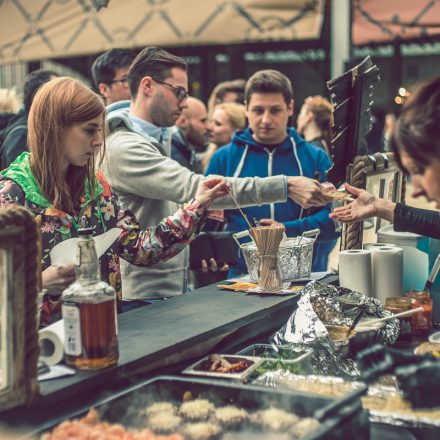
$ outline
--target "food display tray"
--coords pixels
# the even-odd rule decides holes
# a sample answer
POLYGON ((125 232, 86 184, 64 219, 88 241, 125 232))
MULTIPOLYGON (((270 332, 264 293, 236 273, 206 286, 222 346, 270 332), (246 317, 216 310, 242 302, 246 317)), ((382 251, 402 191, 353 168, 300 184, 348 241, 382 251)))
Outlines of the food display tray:
POLYGON ((207 370, 211 355, 209 355, 197 361, 182 371, 183 374, 226 379, 242 381, 264 360, 258 357, 231 355, 224 354, 226 355, 221 355, 224 359, 231 363, 235 363, 241 361, 247 361, 250 365, 245 370, 235 373, 224 373, 211 371, 207 370))
POLYGON ((282 369, 295 374, 306 374, 311 372, 311 362, 313 350, 299 343, 296 347, 294 344, 284 346, 280 345, 279 346, 268 344, 253 344, 243 349, 236 353, 238 355, 255 357, 265 359, 261 363, 252 370, 253 375, 266 364, 271 370, 278 369, 282 369))
MULTIPOLYGON (((314 440, 323 439, 327 440, 355 438, 359 440, 369 440, 369 426, 368 419, 360 404, 360 394, 357 392, 336 400, 310 394, 269 388, 205 378, 165 376, 161 376, 144 382, 97 402, 94 406, 98 411, 102 420, 112 423, 121 423, 128 428, 138 428, 135 424, 140 412, 150 405, 156 402, 168 401, 178 405, 188 397, 208 399, 216 406, 233 405, 251 412, 272 407, 280 408, 303 417, 315 417, 321 422, 318 428, 303 438, 303 440, 314 440)), ((243 433, 228 433, 228 439, 243 439, 243 433)), ((88 411, 89 407, 70 415, 70 418, 82 416, 88 411)))

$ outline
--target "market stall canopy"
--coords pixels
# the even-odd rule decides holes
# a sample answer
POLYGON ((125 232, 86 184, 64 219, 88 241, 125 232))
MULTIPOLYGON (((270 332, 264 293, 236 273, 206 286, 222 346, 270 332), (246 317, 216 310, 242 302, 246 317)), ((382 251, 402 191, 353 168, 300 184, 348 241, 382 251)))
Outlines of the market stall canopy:
POLYGON ((279 40, 316 39, 320 37, 324 5, 324 0, 213 0, 207 1, 191 0, 110 0, 107 6, 97 11, 93 5, 100 2, 96 0, 35 0, 31 1, 13 0, 4 0, 0 5, 0 64, 6 63, 83 55, 101 52, 114 47, 142 47, 150 45, 167 46, 223 44, 279 40))
POLYGON ((353 19, 352 36, 354 45, 362 45, 377 42, 381 43, 389 42, 393 40, 404 40, 427 37, 433 35, 440 34, 440 2, 429 0, 390 0, 386 1, 380 0, 352 0, 353 14, 353 19))

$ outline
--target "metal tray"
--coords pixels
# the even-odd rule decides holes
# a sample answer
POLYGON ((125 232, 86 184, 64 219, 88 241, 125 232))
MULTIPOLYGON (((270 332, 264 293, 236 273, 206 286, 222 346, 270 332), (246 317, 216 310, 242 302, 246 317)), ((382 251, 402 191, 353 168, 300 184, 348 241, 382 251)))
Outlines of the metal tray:
POLYGON ((238 373, 226 373, 212 372, 206 369, 211 355, 209 355, 197 361, 182 371, 183 374, 193 375, 200 376, 216 378, 220 378, 243 381, 262 361, 262 359, 258 357, 246 356, 230 355, 224 354, 226 355, 221 355, 223 358, 232 363, 243 361, 247 361, 251 365, 244 370, 238 373))
MULTIPOLYGON (((314 417, 321 421, 319 428, 301 439, 304 440, 329 440, 344 439, 369 440, 369 428, 368 419, 360 404, 360 394, 356 392, 336 401, 323 397, 309 394, 223 381, 214 379, 165 376, 161 376, 134 386, 105 399, 98 401, 94 406, 98 411, 102 419, 112 423, 121 423, 128 427, 136 428, 135 422, 140 411, 157 401, 170 401, 176 404, 181 404, 184 395, 190 393, 193 397, 209 399, 216 406, 232 404, 251 412, 272 406, 297 414, 302 417, 314 417)), ((228 431, 228 438, 237 439, 249 438, 240 433, 235 434, 228 431)), ((68 418, 83 416, 89 408, 89 406, 75 413, 68 418)), ((252 438, 264 438, 260 432, 254 432, 252 438)))

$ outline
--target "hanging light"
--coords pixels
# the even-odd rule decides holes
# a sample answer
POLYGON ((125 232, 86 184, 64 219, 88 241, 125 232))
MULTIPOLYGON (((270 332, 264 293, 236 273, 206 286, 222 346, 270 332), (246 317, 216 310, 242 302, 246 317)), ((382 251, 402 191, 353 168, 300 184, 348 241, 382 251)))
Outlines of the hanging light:
POLYGON ((407 93, 407 91, 404 87, 400 87, 398 91, 398 92, 401 97, 405 97, 407 93))

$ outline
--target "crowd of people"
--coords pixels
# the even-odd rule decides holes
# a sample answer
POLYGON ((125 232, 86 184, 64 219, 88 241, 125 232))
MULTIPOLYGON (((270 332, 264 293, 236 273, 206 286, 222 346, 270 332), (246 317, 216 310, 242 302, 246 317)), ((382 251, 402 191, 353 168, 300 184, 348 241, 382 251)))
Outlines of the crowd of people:
MULTIPOLYGON (((99 56, 93 64, 92 72, 96 93, 79 81, 45 70, 33 71, 25 80, 23 110, 8 109, 2 113, 6 122, 0 128, 1 173, 0 178, 0 208, 15 204, 24 205, 42 219, 43 257, 43 286, 47 291, 42 319, 46 324, 59 315, 59 295, 74 279, 74 266, 52 266, 49 251, 60 241, 76 236, 79 227, 93 227, 96 236, 115 226, 121 229, 121 235, 100 259, 102 277, 115 288, 125 310, 184 293, 188 290, 188 243, 202 230, 221 230, 232 234, 249 228, 235 204, 241 205, 248 219, 261 225, 283 225, 288 236, 297 236, 311 229, 320 229, 314 254, 312 271, 326 271, 328 256, 338 237, 333 220, 358 221, 368 216, 381 215, 390 220, 409 215, 400 205, 386 206, 364 191, 348 186, 347 190, 357 196, 356 201, 331 213, 325 175, 330 166, 329 147, 331 141, 332 105, 322 95, 306 98, 298 115, 296 129, 291 125, 294 112, 293 89, 289 79, 277 70, 258 70, 249 79, 229 81, 216 86, 207 104, 189 95, 187 65, 183 59, 159 48, 147 47, 138 54, 126 49, 113 49, 99 56)), ((402 115, 390 142, 403 167, 415 176, 428 171, 438 152, 434 142, 426 154, 414 147, 419 142, 404 134, 414 128, 402 115)), ((242 258, 228 270, 230 276, 247 272, 242 258)), ((218 271, 220 262, 211 259, 201 265, 205 270, 218 271)), ((440 84, 432 83, 429 90, 440 94, 440 84)), ((420 184, 418 194, 432 194, 420 184)), ((427 184, 434 185, 435 175, 427 184)))

